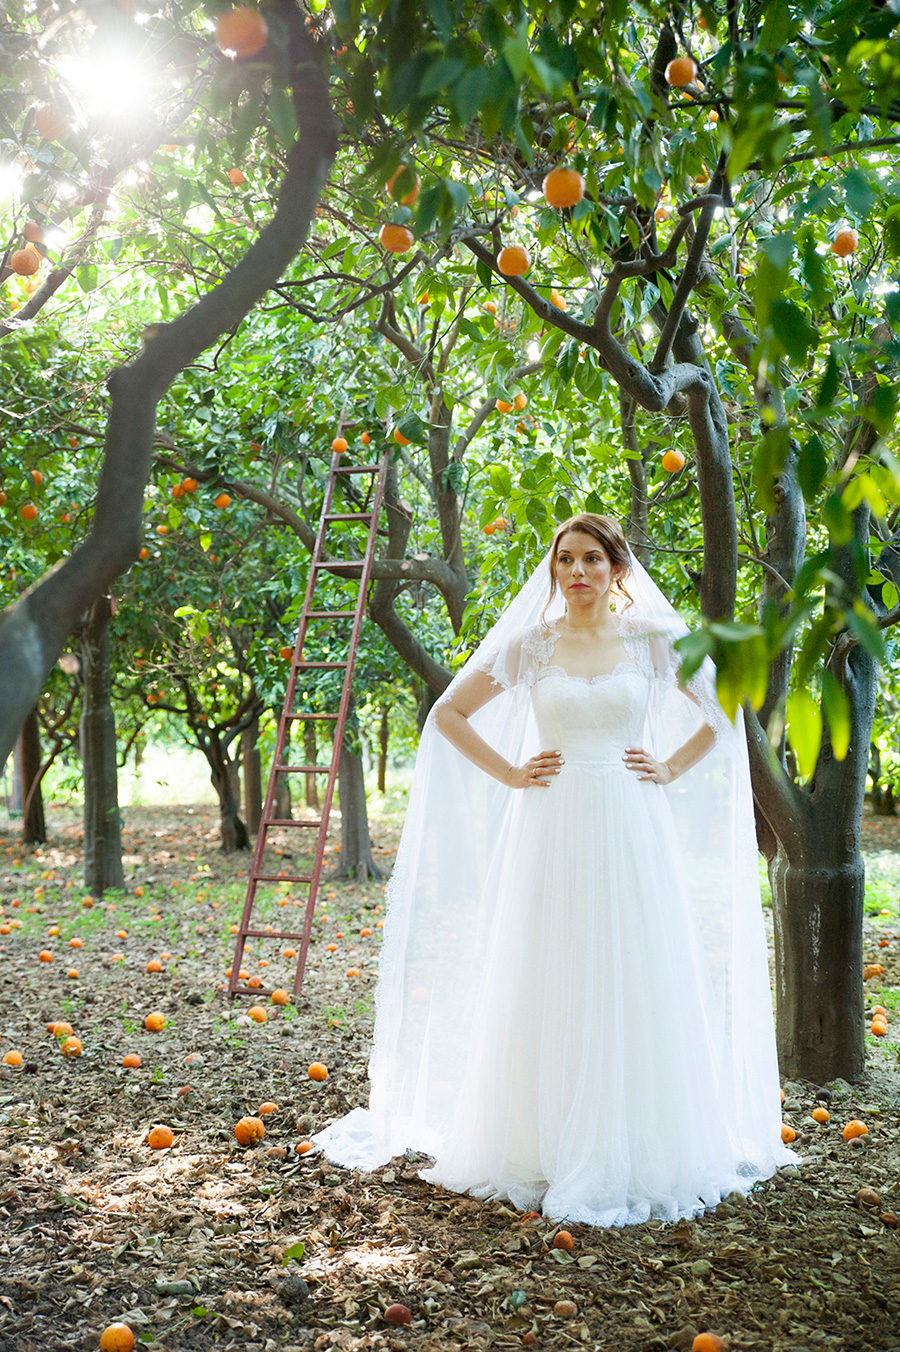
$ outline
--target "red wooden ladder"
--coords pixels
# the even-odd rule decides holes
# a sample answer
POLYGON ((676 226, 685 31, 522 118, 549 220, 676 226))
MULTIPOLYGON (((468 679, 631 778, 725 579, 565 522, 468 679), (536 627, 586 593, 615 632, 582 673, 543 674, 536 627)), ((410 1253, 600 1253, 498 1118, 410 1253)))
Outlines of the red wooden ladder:
MULTIPOLYGON (((293 984, 293 996, 300 994, 326 846, 326 839, 350 700, 353 673, 375 552, 378 522, 391 451, 387 449, 378 464, 345 465, 340 455, 333 453, 314 548, 310 560, 308 580, 258 835, 249 873, 247 891, 238 931, 228 986, 229 995, 258 997, 271 994, 272 988, 264 984, 250 987, 240 975, 246 939, 301 940, 293 984), (275 815, 276 792, 282 775, 328 774, 318 818, 282 819, 275 815), (263 860, 269 833, 275 827, 317 832, 311 872, 274 872, 263 860), (298 885, 307 888, 303 930, 253 926, 254 909, 261 906, 260 885, 280 890, 298 885), (290 764, 284 757, 288 728, 301 723, 333 723, 332 754, 328 765, 290 764), (310 712, 296 708, 299 681, 306 672, 344 669, 339 707, 335 713, 310 712), (353 620, 345 661, 307 659, 303 654, 309 621, 353 620), (317 584, 322 573, 360 580, 355 608, 332 610, 313 607, 317 584), (328 557, 325 537, 330 524, 351 523, 368 526, 363 556, 349 560, 328 557), (350 502, 358 510, 334 511, 337 482, 360 484, 351 476, 371 476, 367 493, 354 495, 363 503, 350 502)), ((276 903, 284 905, 283 894, 276 903)))

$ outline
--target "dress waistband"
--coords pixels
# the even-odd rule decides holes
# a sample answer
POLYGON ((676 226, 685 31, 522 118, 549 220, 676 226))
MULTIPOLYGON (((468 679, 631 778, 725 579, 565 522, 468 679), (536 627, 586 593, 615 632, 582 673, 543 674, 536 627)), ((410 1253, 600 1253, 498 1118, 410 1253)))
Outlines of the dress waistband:
POLYGON ((624 749, 618 756, 598 757, 592 757, 573 755, 563 752, 564 767, 568 765, 589 771, 604 769, 616 769, 627 770, 628 768, 622 758, 624 749))

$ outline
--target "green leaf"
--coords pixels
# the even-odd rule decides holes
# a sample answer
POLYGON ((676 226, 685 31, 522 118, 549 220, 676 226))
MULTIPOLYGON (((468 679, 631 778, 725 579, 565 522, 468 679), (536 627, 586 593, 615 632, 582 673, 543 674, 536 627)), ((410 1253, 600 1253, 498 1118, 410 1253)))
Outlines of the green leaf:
POLYGON ((818 435, 814 433, 804 442, 797 460, 797 469, 798 481, 805 500, 810 503, 819 492, 826 477, 828 466, 826 451, 818 435))
POLYGON ((510 1305, 513 1311, 517 1312, 523 1305, 527 1303, 527 1293, 523 1290, 516 1289, 512 1291, 510 1295, 510 1305))
POLYGON ((97 267, 92 264, 82 264, 77 267, 76 274, 79 287, 83 292, 87 293, 93 290, 97 287, 99 279, 99 275, 97 267))
POLYGON ((271 90, 269 101, 269 112, 273 126, 283 146, 289 147, 295 138, 297 130, 297 123, 292 98, 284 89, 276 87, 271 90))
POLYGON ((301 1261, 305 1252, 305 1246, 301 1240, 285 1248, 282 1261, 284 1267, 292 1260, 301 1261))
POLYGON ((488 88, 488 72, 484 66, 478 66, 470 69, 454 86, 451 92, 451 102, 461 124, 467 125, 480 110, 488 88))
POLYGON ((849 748, 851 732, 851 723, 849 702, 845 691, 838 681, 830 671, 825 668, 822 679, 823 706, 827 721, 830 739, 835 758, 841 762, 845 757, 849 748))
POLYGON ((876 200, 875 193, 868 177, 858 169, 851 169, 844 174, 843 183, 845 196, 851 212, 858 218, 863 218, 869 215, 876 200))
POLYGON ((493 464, 490 470, 490 483, 492 491, 500 498, 508 497, 512 491, 512 478, 509 470, 505 465, 493 464))
POLYGON ((793 302, 782 300, 772 301, 769 311, 769 321, 776 337, 792 360, 799 363, 805 362, 810 347, 816 344, 818 340, 817 331, 810 323, 803 311, 793 302))
POLYGON ((821 742, 822 726, 822 712, 807 689, 799 689, 788 694, 786 710, 789 740, 796 756, 798 767, 803 778, 808 779, 814 771, 821 742))
POLYGON ((763 507, 768 511, 775 511, 774 482, 783 471, 790 446, 789 430, 785 425, 769 430, 764 434, 755 451, 753 461, 753 480, 757 495, 763 507))

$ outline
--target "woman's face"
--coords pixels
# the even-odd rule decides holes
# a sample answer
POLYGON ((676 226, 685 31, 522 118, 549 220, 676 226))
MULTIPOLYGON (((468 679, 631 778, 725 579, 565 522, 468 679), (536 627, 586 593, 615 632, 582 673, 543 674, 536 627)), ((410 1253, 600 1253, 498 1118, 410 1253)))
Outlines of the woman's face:
POLYGON ((557 583, 566 601, 578 604, 595 603, 601 600, 608 594, 613 577, 612 564, 602 544, 593 535, 578 529, 571 529, 560 538, 556 556, 556 575, 557 583))

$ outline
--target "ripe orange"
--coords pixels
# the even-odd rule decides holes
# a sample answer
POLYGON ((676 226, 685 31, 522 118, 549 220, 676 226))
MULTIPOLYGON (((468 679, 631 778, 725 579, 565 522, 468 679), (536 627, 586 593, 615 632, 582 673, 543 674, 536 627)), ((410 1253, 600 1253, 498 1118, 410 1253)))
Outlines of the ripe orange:
POLYGON ((553 1247, 562 1249, 566 1251, 571 1251, 574 1247, 575 1240, 569 1231, 561 1230, 554 1236, 553 1243, 553 1247))
POLYGON ((182 486, 185 492, 189 494, 195 492, 198 487, 198 481, 191 477, 185 477, 182 482, 182 486))
POLYGON ((79 949, 83 947, 83 940, 78 937, 72 937, 68 942, 68 947, 79 949))
POLYGON ((21 276, 32 276, 39 271, 41 260, 40 254, 31 249, 21 249, 13 252, 9 260, 9 265, 13 272, 21 276))
POLYGON ((68 134, 70 129, 68 121, 64 114, 58 109, 51 105, 46 105, 38 110, 35 121, 37 131, 46 140, 62 140, 68 134))
POLYGON ((288 992, 281 987, 272 991, 270 998, 271 1002, 277 1006, 287 1006, 290 1002, 290 996, 288 992))
POLYGON ((664 77, 670 86, 681 87, 688 85, 695 79, 697 72, 697 67, 692 58, 685 56, 675 58, 667 64, 664 77))
POLYGON ((169 528, 167 524, 160 524, 155 528, 158 535, 163 536, 168 534, 169 528))
POLYGON ((67 977, 70 979, 76 979, 80 976, 79 969, 75 968, 70 968, 67 972, 67 977))
POLYGON ((173 486, 171 493, 173 498, 178 499, 185 495, 185 490, 182 483, 180 483, 173 486))
POLYGON ((38 956, 40 962, 52 962, 53 958, 52 951, 44 949, 46 950, 41 950, 38 956))
POLYGON ((247 979, 247 986, 254 989, 261 988, 262 982, 258 976, 254 976, 247 979))
POLYGON ((289 660, 293 658, 294 649, 288 645, 283 645, 279 650, 279 656, 284 660, 289 660))
POLYGON ((246 176, 240 168, 232 168, 227 171, 227 176, 234 187, 241 186, 246 182, 246 176))
POLYGON ((348 448, 348 444, 345 438, 341 437, 337 437, 333 439, 331 446, 333 453, 341 455, 346 452, 348 448))
POLYGON ((244 1117, 237 1122, 234 1128, 234 1135, 240 1145, 251 1145, 265 1136, 265 1126, 259 1117, 244 1117))
POLYGON ((25 240, 30 243, 36 243, 43 242, 44 236, 44 232, 40 225, 35 222, 27 222, 23 232, 25 240))
POLYGON ((876 1016, 882 1016, 886 1017, 886 1011, 885 1007, 879 1005, 873 1008, 872 1013, 873 1017, 876 1016))
POLYGON ((268 1014, 264 1008, 260 1006, 252 1006, 247 1011, 248 1017, 253 1021, 260 1024, 266 1022, 268 1018, 268 1014))
POLYGON ((214 500, 214 505, 220 509, 226 509, 231 503, 231 498, 227 493, 223 492, 218 494, 214 500))
POLYGON ((501 399, 497 399, 496 406, 497 411, 501 413, 507 413, 511 412, 513 408, 513 404, 501 399))
POLYGON ((793 1127, 786 1123, 782 1123, 781 1130, 781 1138, 784 1143, 789 1144, 795 1140, 797 1134, 793 1127))
POLYGON ((149 1031, 158 1032, 164 1028, 165 1024, 165 1017, 162 1013, 154 1011, 148 1014, 145 1019, 144 1024, 145 1029, 149 1031))
POLYGON ((848 1141, 857 1137, 864 1135, 868 1135, 868 1126, 861 1120, 857 1119, 853 1119, 846 1124, 842 1131, 843 1138, 848 1141))
POLYGON ((414 243, 414 237, 412 233, 407 227, 390 223, 384 223, 379 233, 379 242, 386 251, 394 253, 402 253, 411 249, 414 243))
POLYGON ((683 467, 685 462, 685 457, 679 450, 673 449, 669 449, 662 457, 662 465, 664 469, 671 473, 675 473, 683 467))
POLYGON ((371 436, 368 431, 364 431, 360 436, 360 440, 362 444, 368 446, 371 441, 371 436))
POLYGON ((268 29, 264 18, 258 10, 248 7, 239 7, 225 13, 219 18, 216 28, 216 43, 221 50, 240 58, 252 57, 264 47, 268 39, 268 29))
POLYGON ((69 1037, 73 1034, 73 1028, 68 1022, 63 1021, 48 1025, 48 1030, 52 1032, 58 1039, 69 1037))
POLYGON ((411 444, 409 439, 404 436, 396 427, 393 432, 393 438, 398 445, 403 446, 411 444))
POLYGON ((565 299, 556 288, 551 288, 550 301, 553 306, 563 311, 567 310, 567 303, 565 299))
POLYGON ((502 249, 497 258, 497 265, 500 272, 507 276, 521 276, 527 273, 531 265, 531 260, 529 254, 522 246, 512 245, 502 249))
POLYGON ((150 551, 148 547, 144 546, 140 550, 138 554, 138 560, 144 561, 150 557, 150 551))
POLYGON ((863 973, 864 980, 868 980, 877 977, 882 976, 884 970, 882 964, 868 964, 864 966, 863 973))
POLYGON ((278 1111, 278 1107, 273 1101, 266 1101, 261 1104, 258 1110, 258 1116, 261 1116, 273 1113, 278 1111))
POLYGON ((528 400, 527 396, 524 392, 520 392, 516 393, 513 400, 513 406, 518 411, 522 411, 527 406, 528 400))
POLYGON ((302 1141, 298 1142, 295 1148, 296 1152, 301 1155, 307 1153, 314 1148, 313 1143, 307 1139, 302 1141))
POLYGON ((725 1344, 720 1336, 704 1331, 696 1335, 692 1343, 691 1352, 725 1352, 725 1344))
POLYGON ((82 1048, 82 1043, 76 1036, 70 1036, 65 1038, 61 1045, 61 1050, 66 1057, 74 1057, 80 1055, 82 1048))
POLYGON ((816 1121, 820 1123, 825 1123, 829 1121, 830 1117, 829 1111, 823 1106, 819 1105, 811 1111, 811 1117, 816 1121))
POLYGON ((360 969, 354 967, 348 968, 346 974, 348 978, 351 978, 361 976, 360 969))
POLYGON ((14 1066, 18 1066, 22 1064, 23 1058, 21 1051, 14 1049, 10 1049, 3 1055, 2 1062, 7 1065, 14 1066))
POLYGON ((184 1065, 203 1064, 204 1059, 201 1053, 197 1052, 194 1052, 187 1055, 184 1059, 184 1065))
POLYGON ((858 244, 858 235, 855 229, 845 226, 838 230, 831 246, 833 253, 840 257, 846 257, 855 252, 858 244))
POLYGON ((171 1146, 174 1141, 174 1133, 170 1127, 163 1125, 157 1125, 152 1128, 148 1134, 148 1145, 153 1149, 165 1149, 171 1146))
POLYGON ((308 1068, 308 1077, 313 1080, 318 1082, 322 1082, 327 1078, 328 1072, 327 1068, 322 1062, 313 1062, 308 1068))
POLYGON ((38 508, 32 503, 25 503, 20 510, 20 514, 23 520, 28 521, 34 521, 38 515, 38 508))
POLYGON ((100 1352, 131 1352, 135 1344, 135 1337, 129 1326, 124 1323, 115 1323, 106 1327, 100 1335, 100 1352))
POLYGON ((121 1065, 126 1068, 138 1068, 142 1065, 141 1057, 136 1053, 127 1053, 122 1059, 121 1065))
POLYGON ((542 187, 545 199, 550 206, 559 209, 572 207, 584 198, 585 180, 578 171, 569 167, 559 166, 549 171, 543 180, 542 187))
POLYGON ((162 963, 157 959, 151 959, 146 965, 146 971, 149 973, 156 973, 162 971, 162 963))
MULTIPOLYGON (((405 206, 412 206, 418 198, 421 188, 421 182, 416 174, 414 187, 410 190, 400 199, 405 206)), ((387 186, 388 193, 394 200, 398 200, 394 189, 394 185, 407 166, 401 165, 394 172, 388 181, 387 186)))

